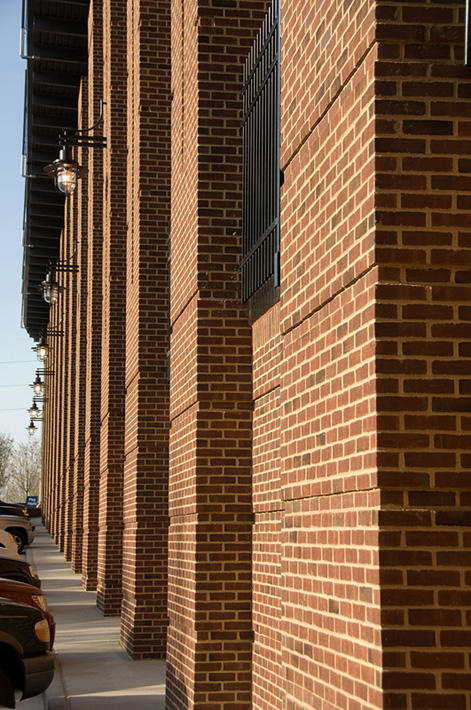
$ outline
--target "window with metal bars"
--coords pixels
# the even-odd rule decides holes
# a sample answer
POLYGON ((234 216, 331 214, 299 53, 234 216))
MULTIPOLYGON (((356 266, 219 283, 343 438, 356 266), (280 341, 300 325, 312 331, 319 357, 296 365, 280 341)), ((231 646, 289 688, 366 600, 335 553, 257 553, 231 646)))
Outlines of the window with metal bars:
POLYGON ((247 58, 244 69, 243 107, 244 112, 243 127, 244 170, 243 177, 243 248, 242 271, 242 298, 245 303, 264 286, 276 289, 279 285, 280 213, 280 151, 279 147, 280 117, 280 78, 279 65, 280 43, 280 25, 279 18, 280 0, 273 0, 259 33, 247 58))

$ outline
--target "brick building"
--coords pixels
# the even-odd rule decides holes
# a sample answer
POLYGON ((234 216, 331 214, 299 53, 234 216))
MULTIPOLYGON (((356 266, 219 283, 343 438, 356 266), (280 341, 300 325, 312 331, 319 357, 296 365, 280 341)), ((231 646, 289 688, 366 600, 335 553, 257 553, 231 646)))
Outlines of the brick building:
POLYGON ((25 13, 28 61, 25 116, 27 156, 24 321, 30 335, 50 349, 39 376, 45 381, 42 503, 48 528, 104 614, 121 614, 122 646, 134 658, 167 656, 167 710, 315 710, 471 710, 471 280, 471 69, 463 65, 465 5, 452 0, 288 1, 268 0, 29 0, 25 13), (82 167, 76 190, 64 198, 42 170, 57 158, 57 135, 66 128, 72 156, 82 167), (38 288, 48 274, 58 291, 45 304, 38 288))

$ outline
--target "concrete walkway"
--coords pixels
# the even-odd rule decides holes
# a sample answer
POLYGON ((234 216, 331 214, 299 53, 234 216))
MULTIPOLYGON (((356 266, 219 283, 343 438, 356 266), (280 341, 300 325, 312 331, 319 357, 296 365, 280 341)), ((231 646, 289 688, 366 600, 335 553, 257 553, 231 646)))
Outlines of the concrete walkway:
POLYGON ((44 527, 36 523, 36 537, 31 547, 27 548, 26 558, 36 569, 42 581, 42 588, 47 597, 48 605, 56 621, 56 669, 53 683, 43 696, 16 703, 19 710, 141 710, 165 710, 165 661, 156 660, 131 661, 119 645, 119 617, 103 617, 95 607, 95 592, 87 592, 82 589, 80 576, 73 573, 44 527))

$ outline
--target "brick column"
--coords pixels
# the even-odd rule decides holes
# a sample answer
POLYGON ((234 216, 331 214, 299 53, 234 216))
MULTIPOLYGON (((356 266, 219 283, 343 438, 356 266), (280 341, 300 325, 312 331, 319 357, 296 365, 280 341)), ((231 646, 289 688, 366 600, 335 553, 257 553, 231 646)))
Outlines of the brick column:
MULTIPOLYGON (((68 342, 66 321, 68 317, 66 305, 67 274, 56 271, 56 277, 60 290, 56 308, 59 322, 64 334, 58 341, 58 351, 57 366, 54 372, 54 376, 45 376, 46 390, 50 387, 51 380, 55 379, 56 391, 56 400, 57 414, 55 435, 57 439, 57 453, 56 458, 58 487, 57 494, 57 525, 55 538, 60 551, 64 551, 64 529, 66 482, 66 418, 67 404, 65 400, 67 387, 66 380, 66 367, 68 355, 68 342)), ((61 237, 59 256, 59 260, 61 260, 67 240, 69 205, 66 199, 65 208, 65 222, 61 237)))
MULTIPOLYGON (((89 176, 88 189, 88 254, 87 329, 86 378, 84 478, 82 572, 83 585, 87 589, 95 589, 97 582, 98 508, 98 498, 100 463, 100 423, 101 377, 102 305, 102 252, 103 230, 103 156, 101 151, 90 149, 88 153, 89 176)), ((103 96, 102 74, 103 70, 102 35, 102 0, 91 0, 89 15, 89 45, 88 116, 89 126, 93 125, 98 115, 99 103, 103 96)))
MULTIPOLYGON (((63 545, 65 559, 70 561, 72 553, 74 477, 75 475, 74 444, 75 440, 75 422, 77 386, 77 380, 76 365, 77 361, 76 346, 76 327, 77 311, 76 307, 77 295, 77 273, 70 272, 66 274, 66 289, 62 296, 64 302, 65 316, 63 325, 66 339, 64 423, 65 430, 64 449, 65 475, 64 484, 64 525, 63 545)), ((68 197, 68 225, 66 246, 62 257, 67 266, 77 266, 77 213, 78 197, 75 193, 68 197)))
MULTIPOLYGON (((62 451, 61 446, 62 441, 61 412, 62 380, 61 376, 63 360, 62 354, 63 342, 63 337, 56 339, 53 361, 46 367, 55 373, 53 377, 42 378, 45 382, 45 395, 51 408, 52 423, 51 434, 53 438, 52 453, 53 486, 52 491, 53 508, 52 515, 52 526, 51 533, 56 544, 60 543, 60 516, 62 489, 61 455, 62 451)), ((55 304, 51 305, 50 314, 54 329, 62 329, 62 313, 60 299, 55 304)), ((61 284, 61 279, 59 275, 56 280, 61 284)))
POLYGON ((125 331, 126 239, 126 3, 121 0, 104 0, 103 12, 104 97, 106 101, 104 123, 96 129, 105 133, 108 142, 104 154, 103 239, 102 367, 101 404, 101 425, 98 562, 97 606, 105 614, 119 614, 121 605, 122 545, 122 489, 124 446, 125 331))
POLYGON ((131 657, 164 656, 167 623, 168 447, 168 382, 167 361, 168 339, 168 239, 170 208, 170 1, 130 0, 128 4, 128 182, 127 193, 128 215, 128 248, 126 350, 126 423, 124 497, 123 595, 121 641, 131 657))
POLYGON ((242 63, 262 19, 265 3, 228 3, 172 2, 172 221, 171 244, 171 383, 169 583, 169 607, 167 708, 251 708, 250 675, 252 643, 251 604, 251 438, 252 402, 251 375, 251 329, 240 297, 241 211, 241 109, 242 63))
MULTIPOLYGON (((88 250, 88 150, 79 150, 79 162, 83 169, 83 176, 77 186, 77 261, 79 268, 77 279, 77 298, 75 303, 76 317, 76 331, 75 335, 76 351, 76 388, 74 426, 74 483, 73 492, 71 565, 73 572, 82 572, 83 516, 84 482, 85 417, 86 370, 87 336, 88 250)), ((79 125, 82 130, 88 127, 88 79, 82 79, 79 97, 79 125)))
MULTIPOLYGON (((52 488, 51 448, 52 447, 51 424, 51 408, 47 402, 42 404, 43 411, 42 436, 41 454, 42 462, 41 499, 42 518, 47 529, 51 531, 52 488)), ((52 347, 50 347, 49 362, 52 360, 52 347)))
POLYGON ((380 279, 377 289, 378 465, 382 496, 380 551, 382 594, 385 708, 467 708, 470 702, 469 649, 471 638, 470 595, 471 529, 469 471, 471 464, 470 406, 471 374, 471 271, 470 231, 471 217, 471 125, 469 119, 470 69, 463 66, 463 33, 464 7, 459 3, 413 6, 380 2, 378 7, 377 120, 377 258, 380 279))

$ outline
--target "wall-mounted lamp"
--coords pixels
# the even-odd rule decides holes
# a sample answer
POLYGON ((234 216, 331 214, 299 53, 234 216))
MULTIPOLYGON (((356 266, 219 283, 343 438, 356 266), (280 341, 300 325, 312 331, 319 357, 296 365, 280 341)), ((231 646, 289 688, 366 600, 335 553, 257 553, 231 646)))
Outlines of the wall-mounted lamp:
POLYGON ((32 349, 36 354, 39 360, 44 362, 47 358, 49 354, 49 347, 47 343, 46 339, 44 335, 42 335, 38 343, 32 349))
POLYGON ((31 437, 32 436, 33 436, 37 429, 36 424, 35 426, 35 421, 43 421, 42 418, 37 418, 34 422, 32 418, 30 421, 30 423, 28 427, 26 428, 31 437))
POLYGON ((63 330, 51 328, 46 330, 42 332, 39 342, 31 349, 36 352, 36 354, 39 360, 43 362, 47 359, 50 353, 50 346, 48 342, 47 343, 47 338, 63 336, 64 332, 63 330))
POLYGON ((52 305, 57 302, 61 288, 57 281, 55 279, 53 271, 49 271, 46 276, 45 280, 41 282, 41 286, 43 298, 47 303, 52 305))
POLYGON ((41 379, 39 375, 40 374, 37 374, 32 386, 33 386, 34 392, 39 395, 43 393, 44 383, 41 379))
POLYGON ((78 162, 72 159, 70 145, 64 145, 60 147, 59 156, 53 163, 46 166, 45 170, 49 175, 54 177, 56 186, 60 191, 66 194, 73 193, 77 185, 77 180, 80 175, 81 167, 78 162))
POLYGON ((39 359, 44 362, 47 358, 49 353, 49 347, 46 342, 46 341, 43 335, 37 347, 37 354, 39 359))
POLYGON ((41 395, 44 391, 44 387, 45 383, 41 379, 41 375, 46 376, 54 375, 54 370, 40 370, 39 368, 36 372, 36 377, 31 386, 32 386, 36 395, 41 395))
POLYGON ((57 261, 54 265, 50 265, 49 270, 44 281, 42 281, 40 287, 42 291, 43 298, 48 304, 52 305, 56 303, 59 297, 59 295, 63 290, 63 286, 59 285, 55 277, 55 272, 69 272, 76 273, 78 270, 78 265, 74 264, 70 264, 65 261, 57 261))
POLYGON ((87 134, 99 125, 103 118, 103 108, 106 102, 100 101, 100 114, 98 119, 91 127, 81 130, 78 129, 72 132, 65 129, 59 136, 59 158, 44 168, 45 172, 50 176, 54 177, 56 186, 60 191, 66 194, 73 193, 77 185, 77 180, 81 175, 82 168, 72 156, 72 147, 97 148, 106 148, 106 137, 102 136, 92 136, 87 134))
POLYGON ((29 413, 32 420, 37 418, 40 414, 40 411, 35 400, 33 400, 33 404, 32 405, 28 410, 29 413))

